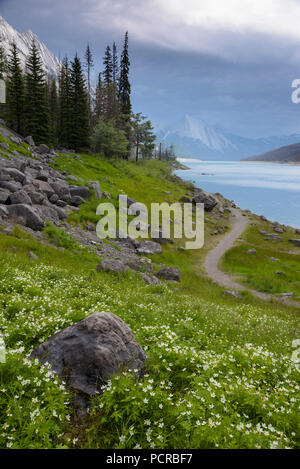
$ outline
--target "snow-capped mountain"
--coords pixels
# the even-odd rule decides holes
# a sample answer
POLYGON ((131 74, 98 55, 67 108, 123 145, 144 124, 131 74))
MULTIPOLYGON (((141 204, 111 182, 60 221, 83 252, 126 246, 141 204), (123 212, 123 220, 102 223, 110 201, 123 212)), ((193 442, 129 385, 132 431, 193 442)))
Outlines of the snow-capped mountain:
POLYGON ((202 120, 198 120, 194 117, 186 115, 183 119, 170 126, 166 127, 164 130, 160 129, 156 131, 158 141, 166 145, 174 145, 177 156, 196 158, 207 160, 239 160, 246 157, 266 152, 282 146, 300 142, 300 134, 284 136, 273 136, 265 138, 251 139, 232 134, 227 134, 220 129, 209 125, 202 120))
POLYGON ((25 68, 25 63, 32 41, 34 40, 39 51, 45 71, 49 75, 54 76, 58 76, 60 61, 32 31, 28 30, 22 33, 20 33, 13 28, 4 18, 0 16, 0 43, 8 53, 12 42, 16 43, 22 67, 25 68))

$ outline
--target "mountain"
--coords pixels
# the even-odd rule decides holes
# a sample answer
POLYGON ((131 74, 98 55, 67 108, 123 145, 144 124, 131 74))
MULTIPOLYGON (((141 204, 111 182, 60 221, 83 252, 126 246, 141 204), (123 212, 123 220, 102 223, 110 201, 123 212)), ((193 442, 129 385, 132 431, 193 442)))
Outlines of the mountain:
POLYGON ((202 120, 198 120, 190 115, 186 115, 183 119, 163 129, 156 129, 157 139, 167 146, 173 144, 178 157, 186 157, 197 158, 205 160, 239 160, 248 156, 267 152, 281 146, 294 144, 300 142, 300 135, 295 134, 287 136, 274 136, 263 138, 253 139, 223 132, 219 127, 209 125, 202 120))
POLYGON ((300 162, 300 143, 295 144, 281 147, 275 150, 243 159, 243 161, 255 161, 278 162, 300 162))
POLYGON ((16 43, 20 58, 23 69, 25 68, 26 55, 28 55, 30 47, 32 40, 34 40, 39 51, 42 61, 45 70, 47 74, 52 76, 57 77, 60 63, 58 59, 46 46, 32 31, 28 30, 22 33, 20 33, 14 29, 11 25, 8 24, 4 18, 0 16, 0 44, 3 46, 7 53, 9 52, 11 43, 14 42, 16 43))

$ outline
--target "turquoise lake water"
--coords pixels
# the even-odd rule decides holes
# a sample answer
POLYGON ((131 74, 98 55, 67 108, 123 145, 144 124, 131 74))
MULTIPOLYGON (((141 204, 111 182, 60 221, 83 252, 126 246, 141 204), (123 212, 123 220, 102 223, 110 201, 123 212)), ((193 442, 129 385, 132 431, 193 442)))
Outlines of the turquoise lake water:
POLYGON ((300 166, 285 164, 226 162, 213 161, 213 162, 202 161, 191 159, 178 159, 191 169, 185 170, 177 170, 175 173, 184 180, 194 182, 196 186, 213 193, 218 192, 230 200, 234 200, 242 209, 248 209, 256 214, 265 216, 270 220, 300 228, 300 166))

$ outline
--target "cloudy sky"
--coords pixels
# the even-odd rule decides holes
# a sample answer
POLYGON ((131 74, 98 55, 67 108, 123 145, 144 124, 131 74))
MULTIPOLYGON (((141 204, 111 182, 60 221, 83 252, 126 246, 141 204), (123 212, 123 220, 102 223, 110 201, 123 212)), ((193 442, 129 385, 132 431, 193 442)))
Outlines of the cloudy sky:
POLYGON ((97 71, 101 69, 101 62, 106 44, 115 40, 121 49, 124 32, 129 30, 134 110, 143 112, 157 124, 169 124, 179 119, 185 114, 190 114, 229 132, 254 137, 295 133, 300 133, 300 106, 291 102, 291 82, 300 76, 300 0, 50 0, 0 0, 0 14, 19 31, 32 29, 56 55, 62 57, 66 54, 72 57, 76 51, 82 56, 88 41, 91 45, 97 71))

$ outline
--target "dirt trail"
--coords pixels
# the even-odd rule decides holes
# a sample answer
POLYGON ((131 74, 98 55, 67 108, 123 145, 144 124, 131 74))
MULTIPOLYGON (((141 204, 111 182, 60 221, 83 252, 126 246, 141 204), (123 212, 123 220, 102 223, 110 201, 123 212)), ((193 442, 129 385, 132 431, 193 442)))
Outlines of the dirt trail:
POLYGON ((249 221, 246 215, 245 217, 239 209, 231 209, 232 213, 232 221, 233 225, 231 231, 221 239, 218 245, 209 252, 206 257, 204 263, 205 268, 208 275, 210 277, 218 284, 231 290, 244 291, 250 291, 255 296, 264 300, 275 300, 291 306, 295 306, 300 308, 300 303, 292 301, 288 299, 282 298, 269 294, 250 289, 236 282, 227 274, 219 269, 218 266, 219 261, 223 254, 231 248, 246 228, 249 222, 249 221))

